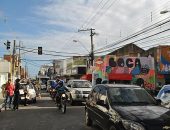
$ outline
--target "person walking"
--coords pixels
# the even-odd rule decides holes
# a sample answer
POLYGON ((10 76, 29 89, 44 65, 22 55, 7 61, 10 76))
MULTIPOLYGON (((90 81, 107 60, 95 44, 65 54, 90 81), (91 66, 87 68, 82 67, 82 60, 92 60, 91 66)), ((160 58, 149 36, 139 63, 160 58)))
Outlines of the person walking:
POLYGON ((2 95, 4 99, 6 96, 6 92, 5 87, 6 89, 6 84, 7 83, 3 84, 1 88, 2 90, 2 95))
POLYGON ((13 106, 13 110, 14 110, 18 109, 19 103, 19 95, 20 83, 19 84, 20 79, 16 79, 15 82, 15 86, 14 97, 13 106))
POLYGON ((9 108, 11 108, 11 104, 13 99, 14 93, 15 88, 11 81, 11 79, 9 79, 6 85, 5 92, 6 90, 6 101, 7 103, 9 99, 9 108))
POLYGON ((41 99, 41 86, 38 80, 35 82, 35 84, 36 92, 38 97, 41 99))
POLYGON ((29 86, 30 82, 29 81, 29 79, 24 87, 24 98, 25 96, 24 102, 24 106, 27 106, 27 99, 29 86))

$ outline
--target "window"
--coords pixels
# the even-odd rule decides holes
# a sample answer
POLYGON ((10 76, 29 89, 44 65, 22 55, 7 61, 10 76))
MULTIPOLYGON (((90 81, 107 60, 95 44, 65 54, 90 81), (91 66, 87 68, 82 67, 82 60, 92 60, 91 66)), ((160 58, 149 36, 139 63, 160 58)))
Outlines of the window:
POLYGON ((147 104, 155 104, 155 100, 143 89, 139 88, 125 88, 121 87, 123 88, 109 88, 109 98, 112 103, 116 104, 133 105, 138 104, 138 105, 142 104, 140 105, 147 104))

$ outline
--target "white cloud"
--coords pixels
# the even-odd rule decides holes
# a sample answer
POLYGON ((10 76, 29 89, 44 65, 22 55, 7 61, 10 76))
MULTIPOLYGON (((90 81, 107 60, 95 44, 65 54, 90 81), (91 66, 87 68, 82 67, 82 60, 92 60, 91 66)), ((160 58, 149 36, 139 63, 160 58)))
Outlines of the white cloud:
MULTIPOLYGON (((88 21, 90 17, 94 15, 98 12, 96 16, 88 26, 85 27, 90 28, 95 28, 95 32, 100 34, 94 37, 95 49, 108 44, 112 43, 117 40, 127 36, 137 31, 158 21, 159 20, 169 16, 170 15, 160 15, 159 12, 164 9, 170 9, 170 4, 169 0, 118 0, 109 8, 113 1, 108 2, 108 3, 104 8, 103 6, 107 0, 103 0, 100 4, 101 0, 47 0, 46 4, 40 5, 33 7, 32 12, 33 16, 26 16, 25 18, 19 19, 23 22, 30 24, 36 24, 37 26, 41 25, 41 27, 38 31, 38 35, 25 34, 17 33, 18 37, 23 41, 26 46, 35 48, 38 46, 43 46, 43 48, 54 51, 58 51, 77 52, 85 54, 87 53, 85 49, 79 43, 73 43, 73 39, 81 41, 84 46, 90 50, 90 32, 79 32, 78 34, 78 29, 80 29, 84 23, 88 21), (151 19, 151 11, 152 13, 152 22, 151 19)), ((31 55, 33 56, 31 57, 40 58, 40 56, 31 55)), ((46 57, 50 58, 50 56, 46 56, 46 57)), ((1 11, 0 14, 1 17, 1 11)))
POLYGON ((132 0, 129 1, 125 0, 117 0, 109 9, 108 7, 113 3, 109 3, 103 8, 102 8, 107 1, 103 1, 98 7, 100 1, 94 0, 95 1, 79 0, 72 1, 68 0, 61 0, 57 1, 53 0, 50 0, 47 5, 40 6, 34 7, 34 19, 41 18, 41 23, 55 28, 45 29, 46 31, 41 32, 39 36, 32 36, 31 39, 46 47, 58 50, 62 50, 62 49, 66 50, 70 52, 72 51, 76 52, 82 52, 83 48, 81 49, 77 48, 77 44, 73 44, 72 41, 73 39, 77 39, 81 41, 88 49, 90 46, 90 38, 89 36, 90 32, 86 32, 76 33, 83 23, 91 16, 95 15, 98 10, 98 15, 93 20, 94 24, 87 26, 88 28, 92 27, 96 29, 95 32, 100 34, 98 36, 94 36, 94 41, 96 49, 101 46, 107 42, 108 44, 121 38, 129 35, 141 29, 145 26, 148 26, 154 22, 158 21, 162 16, 159 15, 160 7, 164 7, 164 6, 167 1, 159 0, 138 0, 140 1, 132 0), (151 13, 153 11, 153 20, 151 23, 151 13))

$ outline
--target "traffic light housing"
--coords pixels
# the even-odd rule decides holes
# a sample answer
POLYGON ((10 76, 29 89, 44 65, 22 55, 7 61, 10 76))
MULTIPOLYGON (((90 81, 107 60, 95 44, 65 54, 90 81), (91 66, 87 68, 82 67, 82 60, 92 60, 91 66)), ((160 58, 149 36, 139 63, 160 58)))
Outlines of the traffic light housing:
POLYGON ((6 45, 8 51, 10 48, 10 44, 11 42, 7 40, 7 44, 6 45))
POLYGON ((42 47, 38 47, 38 55, 42 55, 42 47))

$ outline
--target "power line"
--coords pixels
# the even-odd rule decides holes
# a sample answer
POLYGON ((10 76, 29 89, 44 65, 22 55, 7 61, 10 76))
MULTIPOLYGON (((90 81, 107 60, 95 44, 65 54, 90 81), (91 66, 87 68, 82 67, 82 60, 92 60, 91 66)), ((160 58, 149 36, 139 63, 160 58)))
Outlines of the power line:
POLYGON ((36 62, 43 61, 53 61, 55 59, 48 59, 42 60, 30 59, 22 59, 20 60, 32 61, 38 61, 36 62))
MULTIPOLYGON (((168 29, 167 29, 163 31, 153 34, 149 36, 145 37, 141 39, 139 39, 135 41, 131 42, 133 43, 138 42, 145 39, 155 36, 162 33, 166 32, 170 30, 170 28, 168 29)), ((110 49, 98 52, 96 53, 102 53, 106 52, 110 50, 113 50, 113 48, 110 49)))
POLYGON ((111 6, 107 6, 109 7, 99 15, 96 19, 91 22, 91 26, 93 26, 93 24, 97 23, 95 22, 100 20, 98 19, 101 19, 104 14, 106 14, 106 13, 109 9, 109 8, 113 6, 114 3, 117 3, 115 2, 119 0, 115 0, 109 5, 111 6))
POLYGON ((139 31, 133 34, 131 34, 131 35, 120 40, 113 43, 114 44, 110 44, 108 45, 103 47, 96 50, 94 51, 96 52, 100 50, 103 50, 116 45, 120 43, 122 43, 126 41, 134 38, 138 36, 151 30, 160 26, 162 26, 162 25, 167 23, 170 22, 170 20, 168 18, 170 18, 170 17, 169 17, 165 19, 158 22, 154 24, 139 31), (168 19, 167 21, 164 20, 168 19))

